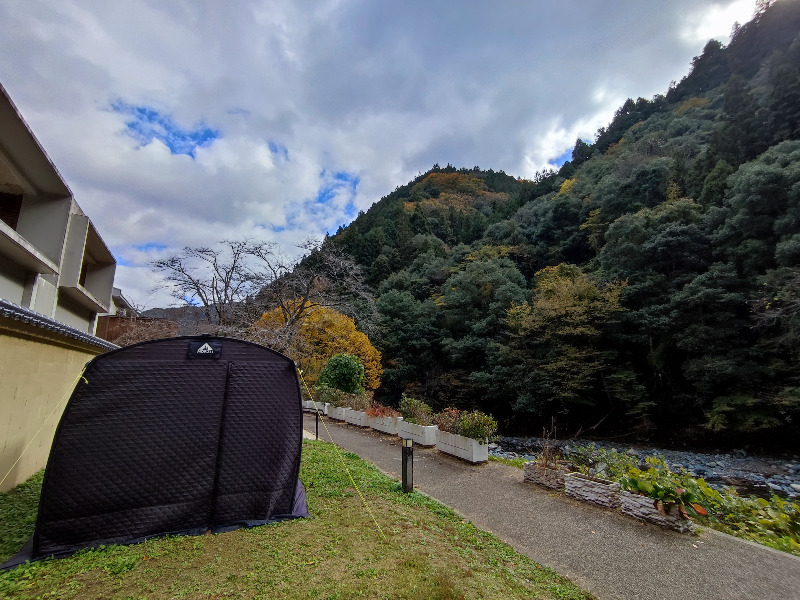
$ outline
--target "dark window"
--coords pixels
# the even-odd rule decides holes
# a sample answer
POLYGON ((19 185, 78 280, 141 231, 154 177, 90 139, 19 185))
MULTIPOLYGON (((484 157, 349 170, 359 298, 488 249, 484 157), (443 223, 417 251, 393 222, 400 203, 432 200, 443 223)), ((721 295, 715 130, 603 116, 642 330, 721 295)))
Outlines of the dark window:
POLYGON ((23 195, 4 193, 0 193, 0 219, 13 229, 16 230, 23 199, 23 195))

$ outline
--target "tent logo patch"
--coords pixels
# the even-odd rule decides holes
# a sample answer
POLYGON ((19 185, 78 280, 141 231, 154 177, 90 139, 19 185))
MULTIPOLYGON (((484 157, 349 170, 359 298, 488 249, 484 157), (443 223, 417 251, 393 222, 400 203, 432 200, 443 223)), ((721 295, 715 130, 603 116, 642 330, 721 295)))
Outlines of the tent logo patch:
POLYGON ((199 340, 191 340, 188 345, 188 358, 193 359, 220 359, 222 348, 222 340, 216 339, 201 339, 199 340))

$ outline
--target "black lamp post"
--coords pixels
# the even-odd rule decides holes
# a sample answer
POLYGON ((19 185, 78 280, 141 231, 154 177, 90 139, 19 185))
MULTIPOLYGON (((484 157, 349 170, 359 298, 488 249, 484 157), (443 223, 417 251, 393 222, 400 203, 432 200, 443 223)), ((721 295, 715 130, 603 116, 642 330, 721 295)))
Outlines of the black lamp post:
POLYGON ((413 440, 409 439, 402 439, 402 481, 403 491, 407 493, 413 492, 413 440))

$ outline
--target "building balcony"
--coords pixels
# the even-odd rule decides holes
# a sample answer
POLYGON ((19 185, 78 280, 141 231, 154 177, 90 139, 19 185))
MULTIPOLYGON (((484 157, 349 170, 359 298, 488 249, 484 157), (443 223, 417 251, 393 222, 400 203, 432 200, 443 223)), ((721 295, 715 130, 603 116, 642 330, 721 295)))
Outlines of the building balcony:
POLYGON ((58 266, 21 235, 4 222, 0 220, 0 255, 4 256, 27 270, 31 272, 46 274, 58 274, 58 266))

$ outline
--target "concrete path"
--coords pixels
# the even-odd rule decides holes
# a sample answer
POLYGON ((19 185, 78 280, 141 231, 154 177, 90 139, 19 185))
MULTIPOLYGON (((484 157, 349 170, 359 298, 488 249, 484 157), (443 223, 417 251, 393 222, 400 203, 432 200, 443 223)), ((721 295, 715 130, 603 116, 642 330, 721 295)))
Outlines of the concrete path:
MULTIPOLYGON (((583 503, 523 481, 521 470, 494 462, 473 466, 436 450, 414 446, 414 483, 416 488, 454 509, 480 527, 493 533, 537 562, 550 567, 601 599, 672 600, 679 598, 701 598, 705 600, 771 599, 800 600, 800 558, 710 530, 695 535, 679 534, 653 525, 642 523, 619 513, 583 503)), ((334 443, 371 462, 388 474, 401 478, 401 448, 399 438, 325 419, 334 443)), ((315 432, 314 416, 306 414, 304 427, 308 432, 315 432)), ((320 438, 329 441, 325 428, 320 424, 320 438)))

